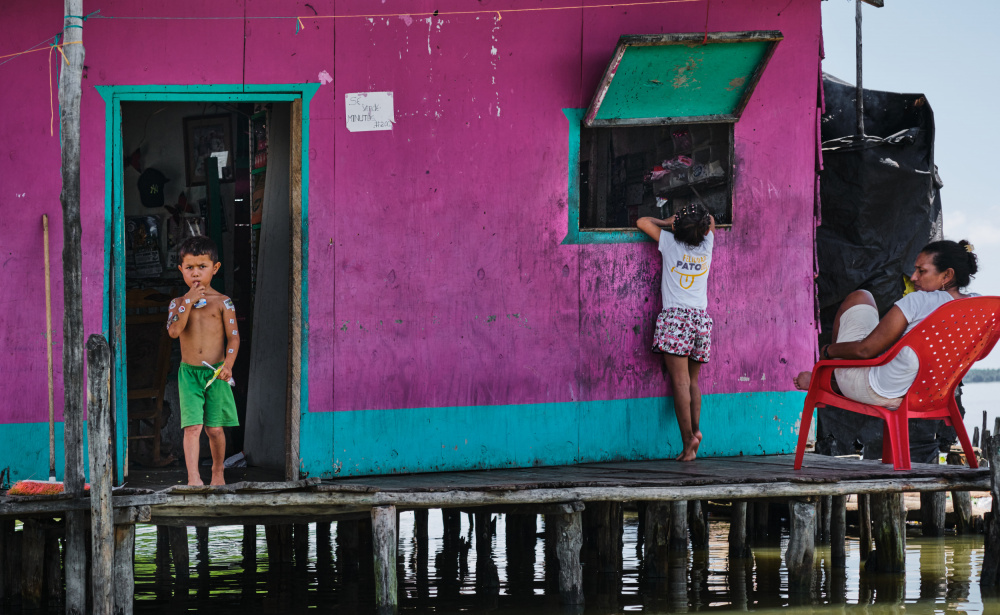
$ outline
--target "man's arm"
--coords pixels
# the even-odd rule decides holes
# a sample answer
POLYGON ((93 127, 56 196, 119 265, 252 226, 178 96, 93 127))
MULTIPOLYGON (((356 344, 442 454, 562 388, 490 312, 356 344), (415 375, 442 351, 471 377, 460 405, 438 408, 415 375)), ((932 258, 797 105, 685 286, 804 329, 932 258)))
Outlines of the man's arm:
POLYGON ((224 361, 219 378, 227 382, 232 376, 232 369, 238 353, 240 342, 235 310, 232 300, 224 296, 222 312, 222 316, 226 340, 227 341, 224 361))

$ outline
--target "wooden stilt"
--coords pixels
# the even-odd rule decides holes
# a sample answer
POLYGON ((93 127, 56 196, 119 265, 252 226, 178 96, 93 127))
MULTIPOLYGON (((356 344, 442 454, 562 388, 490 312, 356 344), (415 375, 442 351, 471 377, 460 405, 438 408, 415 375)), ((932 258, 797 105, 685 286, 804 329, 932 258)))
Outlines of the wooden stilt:
POLYGON ((694 500, 689 503, 688 508, 688 520, 690 537, 692 549, 697 550, 703 550, 708 548, 709 544, 709 528, 707 516, 707 511, 700 500, 694 500))
POLYGON ((642 570, 643 578, 650 580, 664 579, 667 575, 670 549, 671 509, 669 502, 650 501, 642 503, 645 521, 644 525, 642 570))
POLYGON ((1000 463, 1000 436, 995 436, 991 438, 983 438, 984 452, 989 463, 992 501, 991 511, 986 515, 986 531, 984 545, 984 555, 980 583, 982 590, 986 593, 995 594, 1000 584, 1000 518, 1000 463))
MULTIPOLYGON (((244 571, 252 570, 256 570, 257 558, 257 525, 243 525, 242 546, 243 567, 244 571)), ((329 523, 327 527, 329 530, 329 523)))
POLYGON ((21 532, 14 531, 14 520, 9 520, 9 531, 6 535, 4 552, 0 552, 0 557, 5 561, 5 580, 4 584, 6 591, 5 599, 10 600, 19 600, 21 596, 21 566, 23 527, 21 532))
POLYGON ((421 599, 428 599, 430 595, 429 562, 429 509, 419 509, 414 511, 414 527, 415 549, 413 555, 416 571, 415 577, 417 593, 417 597, 421 599))
POLYGON ((872 529, 870 496, 866 494, 858 495, 859 544, 860 553, 862 561, 866 560, 872 550, 872 529))
POLYGON ((175 580, 181 584, 185 583, 190 577, 190 558, 188 544, 187 527, 169 527, 168 530, 171 556, 174 568, 175 580))
POLYGON ((210 565, 209 543, 209 528, 204 526, 199 526, 195 528, 196 530, 196 541, 199 566, 206 566, 210 565))
POLYGON ((329 566, 332 562, 331 522, 318 522, 315 524, 316 540, 317 567, 322 567, 329 566))
POLYGON ((308 564, 309 544, 309 524, 294 524, 293 528, 294 552, 294 559, 296 566, 305 566, 308 564))
POLYGON ((398 608, 396 562, 397 544, 396 510, 394 506, 373 507, 371 515, 372 521, 372 537, 374 561, 376 605, 379 614, 393 614, 397 612, 398 608))
POLYGON ((360 531, 359 522, 350 520, 337 521, 336 547, 337 553, 337 565, 338 571, 343 578, 356 578, 360 572, 359 535, 360 531))
POLYGON ((750 556, 750 553, 747 530, 748 503, 745 500, 741 501, 735 501, 731 502, 730 521, 729 546, 729 556, 730 560, 742 559, 750 556))
POLYGON ((582 528, 583 530, 582 513, 577 512, 568 514, 554 514, 546 516, 546 521, 552 520, 556 538, 556 554, 558 562, 558 583, 560 598, 563 604, 578 606, 584 604, 583 589, 583 571, 580 558, 583 541, 582 528))
POLYGON ((973 447, 979 447, 979 439, 980 435, 978 426, 975 426, 971 441, 973 447))
POLYGON ((946 505, 946 492, 924 492, 920 494, 921 510, 921 532, 923 536, 932 537, 944 536, 946 505))
POLYGON ((790 505, 790 530, 788 546, 786 553, 786 568, 788 572, 789 586, 800 592, 812 588, 815 541, 816 507, 813 502, 805 500, 794 500, 790 505))
POLYGON ((493 559, 492 546, 495 521, 491 513, 475 512, 476 571, 476 588, 479 601, 490 607, 498 595, 500 586, 498 569, 493 559))
POLYGON ((770 510, 768 502, 752 501, 753 511, 753 524, 749 526, 751 531, 751 538, 754 545, 767 543, 767 530, 769 523, 769 514, 770 510))
POLYGON ((22 530, 21 559, 21 597, 24 608, 28 610, 37 610, 41 608, 44 579, 44 559, 45 529, 41 522, 33 519, 28 519, 23 522, 22 530))
POLYGON ((87 344, 87 384, 90 479, 91 522, 93 558, 92 563, 92 578, 93 614, 98 615, 111 615, 114 606, 113 596, 114 523, 111 498, 112 486, 112 446, 110 398, 110 348, 103 336, 95 334, 89 337, 87 344))
POLYGON ((670 549, 673 551, 686 551, 688 540, 688 516, 687 514, 688 502, 684 501, 673 501, 671 505, 670 549))
MULTIPOLYGON (((953 491, 951 494, 955 519, 955 525, 956 533, 960 535, 974 533, 975 529, 972 517, 972 509, 971 494, 967 491, 953 491)), ((948 465, 965 465, 961 454, 956 452, 950 452, 947 456, 946 461, 948 465)))
POLYGON ((824 496, 819 498, 818 503, 821 509, 821 516, 818 518, 822 521, 818 525, 818 535, 820 544, 830 544, 831 540, 833 505, 832 501, 834 496, 824 496))
POLYGON ((15 525, 15 521, 10 519, 0 519, 0 603, 6 600, 13 593, 9 577, 12 566, 8 563, 9 555, 13 549, 12 545, 15 525))
POLYGON ((535 548, 537 540, 537 516, 533 514, 506 514, 505 519, 505 540, 507 556, 507 565, 506 574, 508 582, 508 593, 513 596, 533 596, 534 567, 535 563, 535 548))
POLYGON ((114 611, 115 615, 129 615, 133 614, 134 594, 134 558, 135 524, 121 524, 114 527, 114 544, 113 591, 114 611))
POLYGON ((842 568, 846 566, 846 496, 833 496, 831 499, 830 547, 832 564, 834 568, 842 568))
POLYGON ((871 495, 872 534, 876 548, 865 562, 865 571, 891 572, 896 573, 905 571, 905 511, 902 493, 882 493, 871 495))

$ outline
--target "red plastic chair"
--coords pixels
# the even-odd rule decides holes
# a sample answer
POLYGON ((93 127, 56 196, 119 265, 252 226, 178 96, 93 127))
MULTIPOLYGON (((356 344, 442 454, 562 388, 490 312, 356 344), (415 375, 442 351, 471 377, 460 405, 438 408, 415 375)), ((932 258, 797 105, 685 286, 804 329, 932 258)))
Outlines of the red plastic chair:
POLYGON ((820 360, 814 367, 804 406, 794 464, 796 470, 801 468, 814 408, 830 406, 884 419, 882 463, 892 463, 895 470, 910 470, 908 419, 942 419, 954 428, 971 468, 977 468, 978 464, 955 399, 955 390, 974 362, 988 355, 1000 337, 1000 297, 988 296, 953 300, 938 308, 882 355, 870 360, 820 360), (836 368, 886 365, 907 345, 916 353, 920 364, 916 378, 898 409, 892 410, 851 400, 831 390, 831 379, 836 368))

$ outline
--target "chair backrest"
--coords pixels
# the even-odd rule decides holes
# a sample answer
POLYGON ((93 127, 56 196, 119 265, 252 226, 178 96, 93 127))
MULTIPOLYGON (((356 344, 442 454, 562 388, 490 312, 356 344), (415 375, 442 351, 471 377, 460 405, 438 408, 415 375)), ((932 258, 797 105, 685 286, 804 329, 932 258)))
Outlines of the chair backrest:
POLYGON ((949 398, 953 398, 957 387, 974 362, 986 356, 1000 338, 1000 297, 985 296, 953 300, 938 308, 900 340, 898 344, 908 346, 916 353, 920 364, 916 379, 906 395, 910 413, 939 409, 949 398))

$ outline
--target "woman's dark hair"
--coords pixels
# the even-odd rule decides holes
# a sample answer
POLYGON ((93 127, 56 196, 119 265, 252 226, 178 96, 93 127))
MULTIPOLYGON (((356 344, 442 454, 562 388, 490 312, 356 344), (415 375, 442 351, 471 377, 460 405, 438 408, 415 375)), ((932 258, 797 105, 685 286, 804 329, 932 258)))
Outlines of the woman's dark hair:
POLYGON ((702 203, 695 202, 685 206, 675 213, 675 218, 673 228, 675 237, 682 242, 693 247, 701 245, 707 232, 711 227, 711 215, 702 203))
POLYGON ((959 289, 964 288, 969 285, 971 278, 978 272, 978 261, 972 245, 968 241, 964 240, 957 242, 949 240, 941 240, 926 245, 920 252, 930 255, 935 267, 940 273, 952 268, 955 275, 954 281, 959 289))

